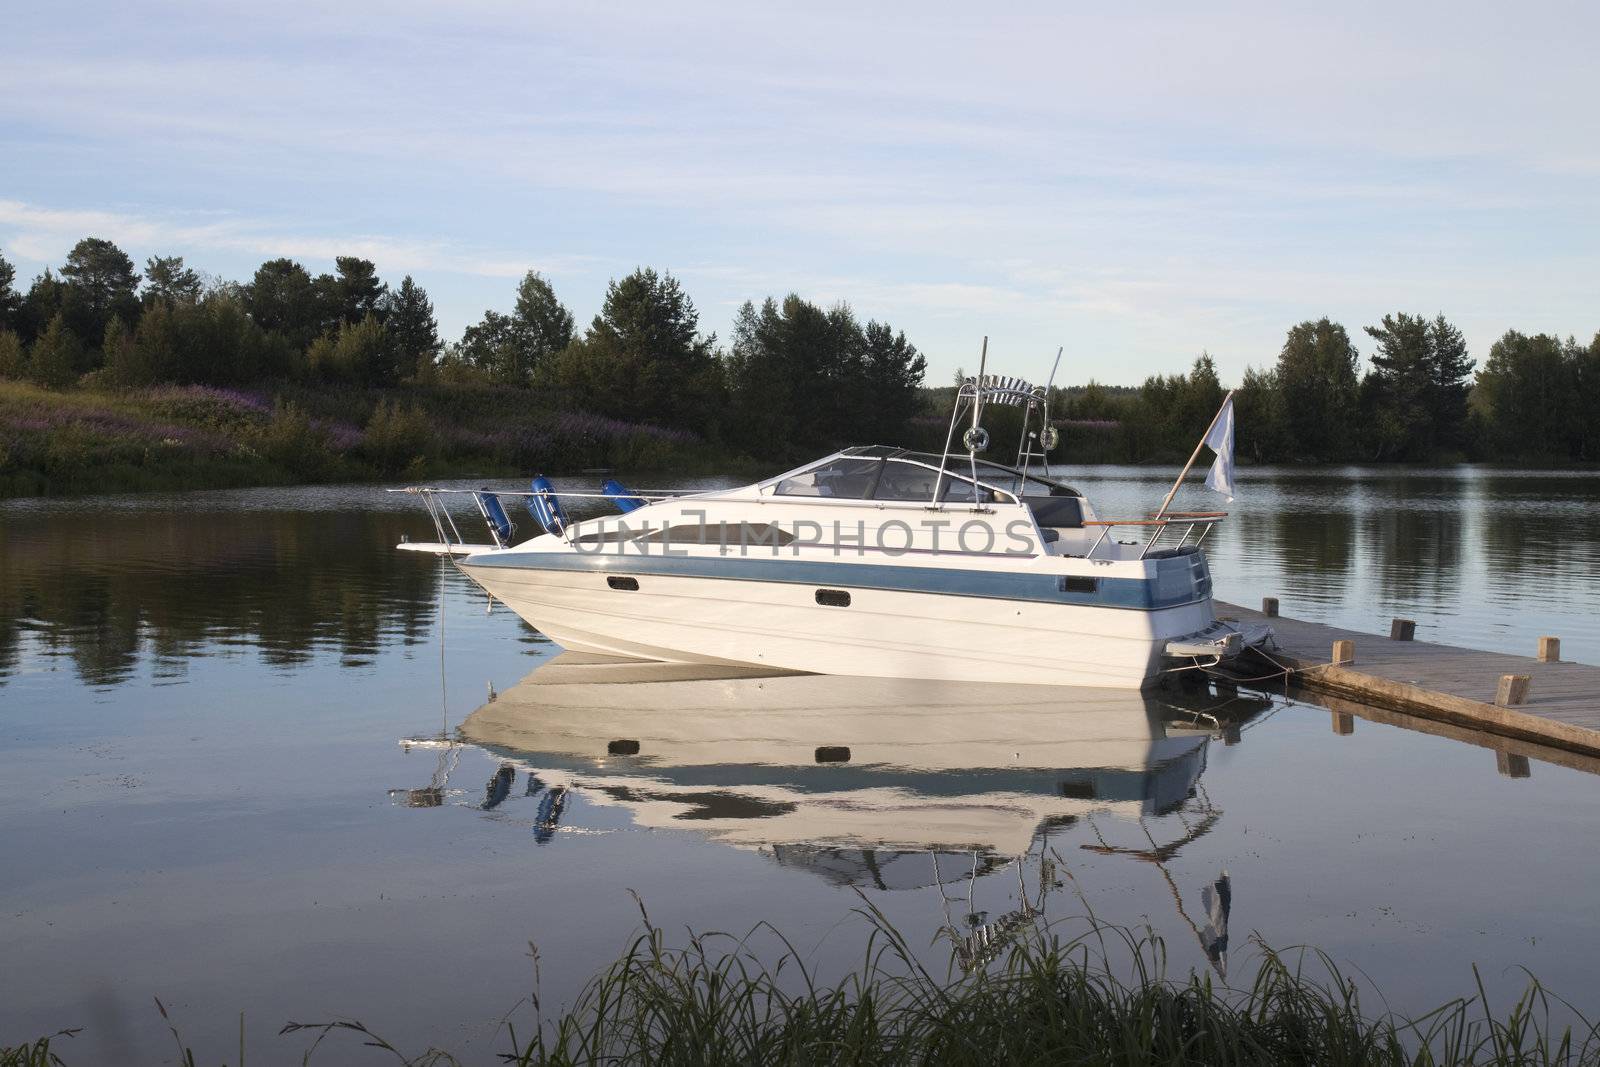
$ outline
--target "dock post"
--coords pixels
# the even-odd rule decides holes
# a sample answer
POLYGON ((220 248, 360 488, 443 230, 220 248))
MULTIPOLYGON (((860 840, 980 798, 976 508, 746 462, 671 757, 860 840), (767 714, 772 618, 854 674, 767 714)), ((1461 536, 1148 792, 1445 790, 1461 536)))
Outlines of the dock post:
POLYGON ((1332 651, 1332 666, 1344 666, 1355 662, 1355 648, 1354 641, 1346 639, 1333 642, 1332 651))
POLYGON ((1279 614, 1279 602, 1278 598, 1272 597, 1265 597, 1262 602, 1262 614, 1268 617, 1277 617, 1279 614))
POLYGON ((1537 658, 1539 662, 1560 662, 1560 638, 1552 636, 1541 636, 1538 640, 1538 651, 1537 658))
POLYGON ((1348 736, 1353 735, 1355 728, 1354 714, 1335 711, 1331 713, 1333 733, 1339 736, 1348 736))
POLYGON ((1502 706, 1520 705, 1526 702, 1531 683, 1531 676, 1507 674, 1500 677, 1495 703, 1502 706))
POLYGON ((1416 625, 1415 621, 1406 619, 1394 618, 1391 623, 1390 639, 1400 641, 1411 641, 1414 637, 1416 625))
POLYGON ((1531 778, 1531 767, 1527 756, 1500 751, 1496 751, 1496 762, 1498 774, 1510 778, 1531 778))

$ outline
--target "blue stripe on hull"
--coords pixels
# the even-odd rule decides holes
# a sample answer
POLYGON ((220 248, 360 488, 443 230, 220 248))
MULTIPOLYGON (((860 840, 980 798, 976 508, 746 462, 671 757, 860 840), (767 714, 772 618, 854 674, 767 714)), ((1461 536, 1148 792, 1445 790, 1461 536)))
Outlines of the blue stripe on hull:
POLYGON ((1159 570, 1182 568, 1184 581, 1169 583, 1184 588, 1158 596, 1159 579, 1097 577, 1095 592, 1066 591, 1057 575, 799 560, 732 559, 676 556, 627 556, 609 553, 527 552, 486 555, 463 560, 464 567, 740 580, 857 589, 873 589, 1149 611, 1185 605, 1207 599, 1189 578, 1189 556, 1155 561, 1159 570))

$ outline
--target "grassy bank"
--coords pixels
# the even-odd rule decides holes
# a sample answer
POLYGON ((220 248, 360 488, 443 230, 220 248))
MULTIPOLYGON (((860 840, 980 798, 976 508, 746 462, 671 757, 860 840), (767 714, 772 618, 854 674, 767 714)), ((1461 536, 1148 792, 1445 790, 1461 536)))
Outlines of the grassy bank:
POLYGON ((528 390, 489 386, 392 390, 284 385, 239 389, 177 385, 119 392, 49 389, 23 382, 0 380, 0 497, 154 489, 216 488, 398 477, 558 474, 605 466, 638 471, 723 469, 738 461, 686 432, 572 412, 537 408, 528 390))
MULTIPOLYGON (((522 1064, 830 1064, 1359 1065, 1586 1065, 1600 1063, 1600 1033, 1559 1028, 1552 1021, 1553 998, 1532 980, 1518 1001, 1497 1012, 1475 973, 1467 995, 1414 1018, 1368 1012, 1356 985, 1319 953, 1277 954, 1257 944, 1259 963, 1250 984, 1226 988, 1199 974, 1167 978, 1165 945, 1150 934, 1100 925, 1068 940, 1020 923, 1029 933, 980 960, 942 975, 926 971, 909 945, 873 910, 862 967, 837 984, 818 983, 802 955, 768 927, 736 939, 720 935, 692 937, 687 948, 669 949, 661 931, 648 925, 620 959, 588 984, 568 1011, 545 1018, 534 994, 530 1035, 507 1023, 501 1061, 522 1064), (762 963, 750 945, 771 939, 784 948, 776 962, 762 963)), ((437 1048, 408 1056, 354 1021, 285 1025, 280 1034, 305 1039, 304 1061, 347 1062, 358 1043, 383 1051, 389 1062, 436 1065, 460 1062, 437 1048)), ((71 1037, 60 1035, 0 1053, 0 1067, 70 1062, 71 1037)), ((181 1062, 196 1062, 174 1027, 181 1062)))

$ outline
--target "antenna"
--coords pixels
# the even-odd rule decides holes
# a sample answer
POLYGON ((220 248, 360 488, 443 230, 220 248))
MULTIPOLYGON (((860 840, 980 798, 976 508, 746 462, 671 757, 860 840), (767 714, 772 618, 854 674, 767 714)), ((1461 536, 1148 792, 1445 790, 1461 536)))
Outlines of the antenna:
MULTIPOLYGON (((974 502, 976 506, 976 452, 980 446, 986 447, 986 438, 979 424, 983 394, 983 382, 986 368, 987 338, 985 334, 980 353, 980 368, 978 376, 973 379, 971 425, 963 436, 963 442, 968 449, 971 458, 974 489, 974 502)), ((968 387, 964 377, 958 384, 945 444, 929 507, 938 508, 954 443, 954 434, 960 418, 960 404, 968 387)))
POLYGON ((981 412, 986 363, 987 343, 987 336, 984 336, 980 355, 980 369, 976 384, 971 425, 974 430, 979 429, 981 412))
POLYGON ((975 391, 971 428, 964 443, 968 446, 972 477, 973 511, 982 510, 979 498, 976 454, 980 446, 986 443, 986 435, 981 431, 980 420, 984 388, 987 348, 987 335, 983 339, 980 355, 980 370, 975 391))

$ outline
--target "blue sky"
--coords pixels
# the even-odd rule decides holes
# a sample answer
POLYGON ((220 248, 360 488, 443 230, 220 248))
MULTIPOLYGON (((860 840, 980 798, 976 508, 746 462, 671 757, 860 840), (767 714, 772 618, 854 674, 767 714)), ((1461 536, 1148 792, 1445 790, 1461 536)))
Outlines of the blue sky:
POLYGON ((0 33, 0 251, 29 279, 87 233, 114 239, 136 258, 170 253, 219 276, 245 279, 262 259, 285 254, 325 271, 337 253, 368 255, 391 282, 410 272, 432 294, 447 338, 491 307, 507 310, 523 270, 543 270, 582 324, 597 310, 607 281, 643 264, 673 271, 700 306, 703 327, 724 335, 740 302, 792 291, 901 326, 929 356, 931 381, 972 366, 983 334, 1000 371, 1042 377, 1057 346, 1066 346, 1061 380, 1134 383, 1211 351, 1227 380, 1272 359, 1292 322, 1329 314, 1356 334, 1388 311, 1444 312, 1464 329, 1478 359, 1506 328, 1591 336, 1600 326, 1600 4, 1103 5, 837 4, 420 4, 14 4, 0 33))

